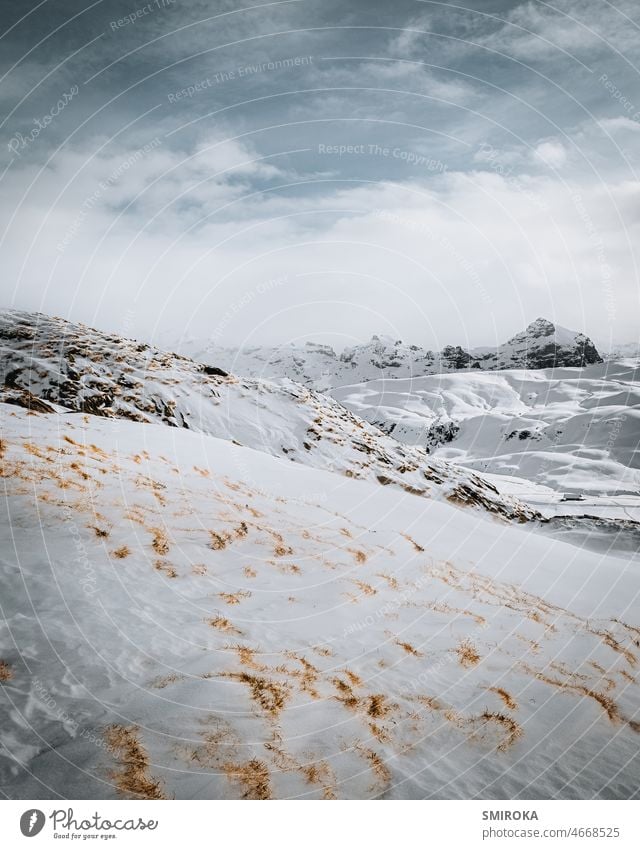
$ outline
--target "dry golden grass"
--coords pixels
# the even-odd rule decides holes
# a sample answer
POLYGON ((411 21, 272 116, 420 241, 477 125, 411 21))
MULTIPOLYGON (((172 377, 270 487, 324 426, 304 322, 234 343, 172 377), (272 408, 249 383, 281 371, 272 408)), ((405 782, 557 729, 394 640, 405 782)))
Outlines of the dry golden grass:
POLYGON ((242 798, 252 800, 266 800, 271 798, 270 778, 268 768, 264 762, 255 758, 243 764, 226 763, 223 768, 225 773, 230 780, 240 783, 243 789, 242 798))
POLYGON ((361 678, 349 669, 345 669, 344 673, 349 680, 352 686, 360 687, 364 685, 361 678))
POLYGON ((354 693, 351 686, 341 678, 335 677, 332 682, 338 693, 336 699, 350 709, 355 709, 358 705, 358 699, 354 693))
POLYGON ((425 549, 414 540, 409 534, 403 533, 402 535, 413 547, 415 551, 419 553, 424 552, 425 549))
POLYGON ((436 711, 440 711, 444 709, 444 707, 436 698, 431 696, 422 695, 417 697, 419 702, 427 707, 431 710, 436 711))
POLYGON ((377 719, 387 716, 393 709, 386 701, 386 697, 382 694, 374 694, 369 696, 365 697, 364 702, 367 714, 371 717, 377 719))
POLYGON ((154 568, 158 571, 165 575, 169 578, 174 579, 178 577, 178 573, 172 565, 161 560, 156 560, 154 563, 154 568))
POLYGON ((423 653, 414 648, 410 643, 398 640, 395 640, 396 644, 403 649, 406 653, 416 657, 424 657, 423 653))
POLYGON ((252 698, 260 707, 263 711, 273 718, 277 718, 284 707, 290 695, 290 689, 287 684, 279 683, 263 677, 259 677, 245 672, 235 673, 223 673, 227 677, 245 684, 249 687, 252 698))
POLYGON ((239 604, 242 599, 247 598, 251 596, 251 592, 247 591, 239 591, 235 593, 220 592, 218 595, 226 604, 231 605, 235 605, 239 604))
POLYGON ((481 658, 477 650, 471 641, 465 640, 460 642, 455 650, 458 656, 459 663, 466 668, 470 668, 474 666, 479 662, 481 658))
POLYGON ((243 570, 244 575, 249 578, 253 578, 257 577, 257 572, 252 567, 248 566, 246 566, 243 570))
POLYGON ((512 710, 518 710, 518 705, 514 698, 504 689, 499 687, 489 687, 489 691, 499 696, 506 706, 507 707, 512 710))
POLYGON ((386 786, 391 780, 391 773, 379 755, 373 750, 365 747, 357 743, 354 748, 363 754, 371 766, 372 770, 378 779, 386 786))
POLYGON ((231 535, 226 532, 217 532, 211 531, 209 532, 211 540, 209 547, 215 550, 223 550, 231 540, 231 535))
POLYGON ((485 710, 479 717, 470 718, 469 722, 472 727, 479 727, 480 730, 473 730, 472 737, 482 734, 482 726, 486 726, 491 723, 495 723, 504 733, 504 737, 497 747, 498 751, 504 752, 518 740, 524 733, 522 728, 510 717, 498 712, 490 712, 485 710))
POLYGON ((155 689, 163 689, 169 685, 185 678, 183 676, 176 673, 172 673, 165 676, 158 677, 151 683, 151 687, 155 689))
POLYGON ((377 594, 377 590, 369 584, 363 581, 356 580, 352 581, 361 591, 364 595, 368 596, 372 596, 377 594))
POLYGON ((124 545, 117 549, 112 552, 113 556, 118 559, 123 559, 129 556, 131 552, 128 546, 124 545))
POLYGON ((355 549, 347 548, 346 550, 353 555, 354 558, 357 564, 364 564, 367 560, 367 556, 365 552, 359 549, 355 549))
POLYGON ((324 646, 314 646, 312 650, 321 656, 325 657, 329 657, 333 655, 332 649, 328 646, 324 646))
POLYGON ((157 554, 164 556, 169 553, 170 547, 166 534, 163 529, 155 527, 150 529, 153 536, 152 547, 157 554))
POLYGON ((237 635, 241 635, 242 632, 237 628, 227 619, 221 616, 217 616, 208 620, 208 624, 215 629, 228 633, 237 635))
POLYGON ((399 584, 396 578, 385 573, 376 573, 376 576, 381 578, 386 581, 388 585, 391 589, 396 590, 399 588, 399 584))
POLYGON ((98 538, 104 538, 109 536, 109 531, 98 527, 96 526, 89 526, 95 533, 98 538))
POLYGON ((120 793, 126 797, 151 800, 161 800, 167 798, 163 792, 161 782, 148 774, 149 762, 148 754, 139 741, 137 735, 138 729, 134 726, 128 727, 113 725, 106 729, 104 735, 107 744, 119 762, 120 768, 109 775, 120 793))
POLYGON ((14 675, 13 671, 9 663, 3 660, 0 660, 0 682, 5 682, 9 681, 13 679, 14 675))
POLYGON ((255 662, 255 655, 260 651, 257 649, 242 645, 237 645, 232 648, 238 656, 239 662, 243 665, 258 671, 264 671, 265 667, 255 662))
POLYGON ((599 630, 588 627, 587 630, 594 635, 600 637, 605 644, 614 651, 624 656, 627 662, 630 666, 635 667, 637 660, 636 656, 628 648, 624 646, 607 630, 599 630))

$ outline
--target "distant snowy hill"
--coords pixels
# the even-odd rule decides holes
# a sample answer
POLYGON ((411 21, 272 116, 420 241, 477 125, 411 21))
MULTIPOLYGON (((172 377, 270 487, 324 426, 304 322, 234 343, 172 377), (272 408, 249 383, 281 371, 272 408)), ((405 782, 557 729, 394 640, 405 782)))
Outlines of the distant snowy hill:
POLYGON ((289 378, 322 391, 338 386, 382 378, 404 378, 472 369, 491 370, 510 368, 547 368, 557 366, 580 366, 601 362, 601 358, 592 341, 583 334, 563 328, 544 319, 537 319, 525 330, 497 348, 486 347, 466 350, 459 346, 446 346, 441 352, 434 352, 384 336, 374 336, 369 343, 345 349, 339 356, 330 346, 308 343, 303 346, 290 345, 233 349, 214 346, 201 339, 185 338, 168 341, 167 345, 201 362, 215 364, 235 374, 272 379, 289 378))
POLYGON ((342 404, 405 444, 425 446, 437 458, 446 458, 478 471, 517 476, 561 490, 579 492, 640 493, 640 363, 626 362, 591 365, 583 369, 527 370, 508 370, 492 373, 474 371, 402 380, 378 380, 333 390, 333 394, 342 404))
POLYGON ((350 478, 367 479, 408 492, 479 506, 508 518, 531 519, 535 512, 511 498, 500 496, 494 486, 477 475, 429 457, 421 447, 404 446, 349 411, 333 399, 288 380, 279 384, 262 380, 225 375, 224 371, 117 336, 40 314, 0 311, 0 384, 5 402, 42 411, 46 406, 142 422, 164 424, 226 439, 302 465, 334 471, 350 478))
POLYGON ((636 342, 629 342, 631 343, 620 344, 611 346, 608 350, 602 352, 602 356, 605 361, 628 359, 640 359, 640 343, 636 342))
MULTIPOLYGON (((0 536, 3 627, 0 631, 0 790, 15 799, 496 798, 631 798, 637 791, 640 726, 638 571, 619 559, 549 539, 533 527, 497 521, 486 513, 294 463, 187 429, 77 413, 40 413, 0 403, 4 500, 0 536)), ((90 353, 77 351, 77 381, 82 380, 90 353)), ((33 369, 49 378, 42 352, 33 369)))

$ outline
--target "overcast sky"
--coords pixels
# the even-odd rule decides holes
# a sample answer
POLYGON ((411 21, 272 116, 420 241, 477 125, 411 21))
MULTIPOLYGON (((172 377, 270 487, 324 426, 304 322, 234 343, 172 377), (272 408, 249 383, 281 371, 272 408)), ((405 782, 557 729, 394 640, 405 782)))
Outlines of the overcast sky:
POLYGON ((192 0, 0 0, 0 199, 1 258, 5 305, 52 313, 139 338, 207 334, 223 345, 315 340, 342 346, 382 333, 437 349, 448 343, 475 345, 502 342, 540 315, 587 333, 600 343, 637 340, 640 334, 638 255, 640 240, 640 7, 636 0, 417 2, 413 0, 287 0, 268 3, 192 0))

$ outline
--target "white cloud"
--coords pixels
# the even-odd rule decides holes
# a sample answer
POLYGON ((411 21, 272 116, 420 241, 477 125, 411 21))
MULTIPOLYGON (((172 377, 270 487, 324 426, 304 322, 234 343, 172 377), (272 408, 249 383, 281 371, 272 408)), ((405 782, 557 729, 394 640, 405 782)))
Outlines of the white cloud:
MULTIPOLYGON (((195 186, 200 180, 252 157, 251 149, 235 145, 198 149, 198 155, 188 160, 159 146, 101 195, 78 225, 78 215, 88 191, 121 163, 125 151, 93 160, 81 173, 82 152, 67 155, 37 181, 37 191, 28 196, 4 242, 5 276, 18 281, 19 303, 118 330, 123 314, 135 314, 133 334, 148 335, 157 327, 205 333, 225 316, 224 342, 261 342, 303 337, 358 339, 379 331, 435 347, 453 341, 474 344, 498 342, 540 313, 563 324, 603 336, 610 326, 619 338, 631 337, 637 322, 637 294, 633 272, 640 232, 637 210, 640 185, 632 180, 606 187, 586 178, 566 186, 545 176, 503 175, 489 170, 441 174, 435 182, 382 183, 326 189, 320 195, 272 193, 246 199, 258 187, 244 168, 195 186), (113 210, 139 194, 139 198, 118 218, 113 210), (70 178, 68 191, 56 202, 56 192, 70 178), (73 233, 63 251, 58 247, 66 234, 73 233), (266 280, 280 281, 265 289, 266 280)), ((7 185, 9 206, 15 208, 24 190, 24 172, 7 185)))
POLYGON ((534 159, 554 169, 560 169, 567 162, 567 151, 564 145, 557 141, 546 141, 537 145, 533 152, 534 159))

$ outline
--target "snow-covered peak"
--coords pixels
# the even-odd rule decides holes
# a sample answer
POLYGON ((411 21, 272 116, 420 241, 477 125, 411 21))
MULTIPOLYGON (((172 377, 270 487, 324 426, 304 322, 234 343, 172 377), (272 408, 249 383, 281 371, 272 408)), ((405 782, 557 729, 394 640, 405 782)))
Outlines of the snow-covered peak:
POLYGON ((218 347, 203 340, 184 340, 175 348, 201 362, 216 363, 234 374, 272 379, 289 378, 321 391, 356 383, 389 378, 408 378, 470 369, 493 370, 507 368, 533 368, 578 367, 602 361, 592 341, 582 333, 564 328, 544 318, 539 318, 499 347, 484 346, 470 349, 454 344, 445 345, 439 353, 414 344, 408 344, 391 336, 376 334, 367 342, 348 347, 338 356, 331 346, 319 344, 268 346, 235 349, 218 347))

